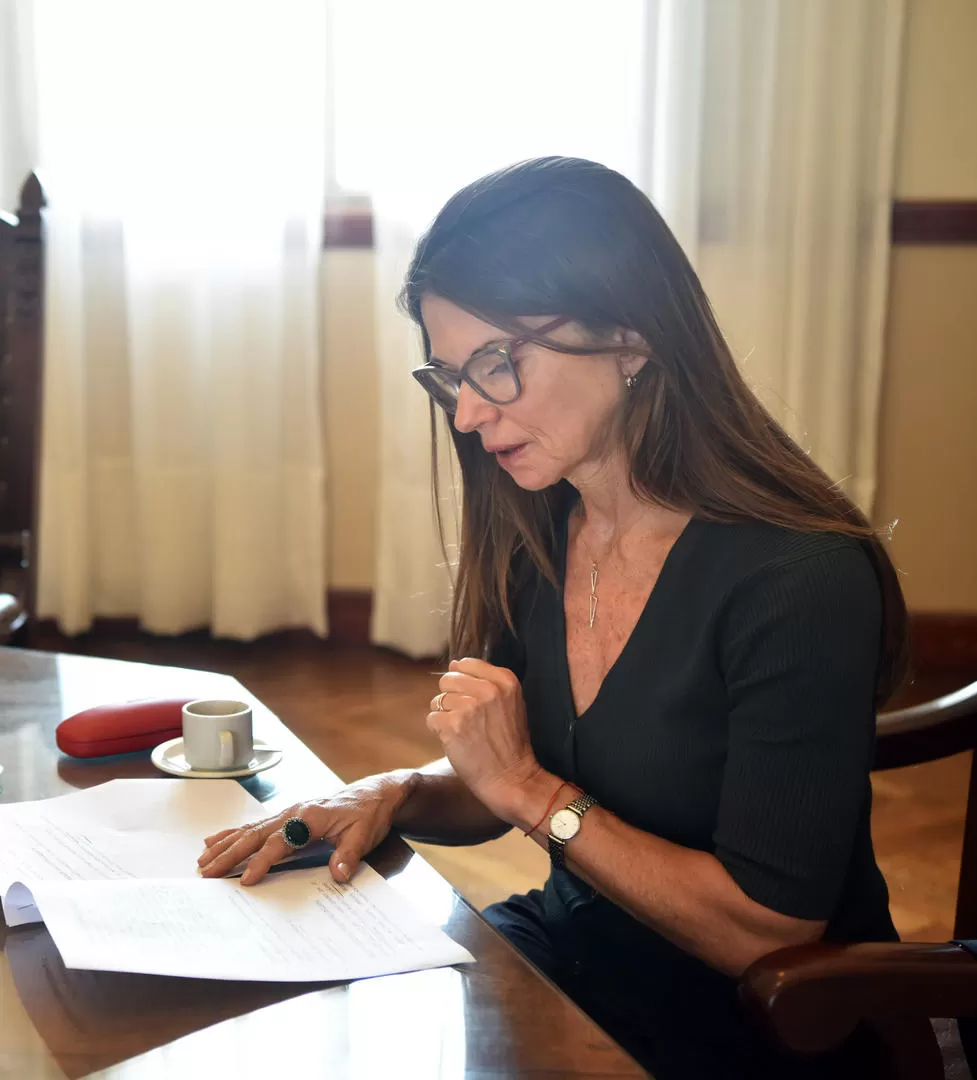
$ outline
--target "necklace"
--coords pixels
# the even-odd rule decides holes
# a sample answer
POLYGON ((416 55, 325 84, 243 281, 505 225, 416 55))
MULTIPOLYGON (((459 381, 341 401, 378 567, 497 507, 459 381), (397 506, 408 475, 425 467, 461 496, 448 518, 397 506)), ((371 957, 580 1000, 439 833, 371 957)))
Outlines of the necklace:
POLYGON ((590 629, 593 629, 598 603, 598 598, 596 594, 596 589, 598 581, 598 564, 591 554, 589 549, 586 543, 583 539, 582 534, 578 532, 578 537, 591 563, 590 582, 589 613, 589 619, 588 624, 590 629))

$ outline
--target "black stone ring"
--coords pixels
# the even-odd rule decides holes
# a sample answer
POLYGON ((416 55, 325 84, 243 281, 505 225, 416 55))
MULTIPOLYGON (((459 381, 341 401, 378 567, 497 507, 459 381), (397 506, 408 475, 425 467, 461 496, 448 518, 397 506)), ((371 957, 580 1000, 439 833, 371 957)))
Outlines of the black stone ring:
POLYGON ((308 845, 312 838, 311 828, 301 818, 295 817, 287 820, 281 829, 281 833, 287 845, 293 849, 301 849, 308 845))

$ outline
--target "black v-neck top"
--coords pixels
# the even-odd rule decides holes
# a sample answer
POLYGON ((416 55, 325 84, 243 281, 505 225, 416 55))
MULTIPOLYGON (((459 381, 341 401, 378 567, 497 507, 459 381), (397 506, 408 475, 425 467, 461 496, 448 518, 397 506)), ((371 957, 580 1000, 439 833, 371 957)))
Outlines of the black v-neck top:
MULTIPOLYGON (((801 533, 758 522, 722 524, 693 517, 672 547, 637 624, 590 707, 576 717, 568 670, 563 595, 568 516, 563 512, 558 523, 555 559, 559 588, 534 575, 517 593, 514 604, 515 635, 506 632, 490 659, 520 676, 534 751, 544 768, 574 783, 627 823, 677 844, 713 853, 749 897, 788 916, 828 921, 827 940, 893 940, 896 936, 889 914, 887 888, 875 861, 870 834, 870 771, 875 735, 874 689, 882 635, 881 595, 875 572, 860 541, 833 533, 801 533)), ((549 905, 571 910, 578 902, 607 907, 616 942, 649 942, 658 936, 566 872, 551 876, 546 889, 549 905)))

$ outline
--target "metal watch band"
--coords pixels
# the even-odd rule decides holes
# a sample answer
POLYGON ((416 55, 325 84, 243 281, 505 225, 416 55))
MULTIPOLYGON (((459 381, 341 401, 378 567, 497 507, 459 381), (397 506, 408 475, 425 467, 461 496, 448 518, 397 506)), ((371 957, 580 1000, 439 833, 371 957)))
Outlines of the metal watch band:
POLYGON ((596 804, 596 799, 589 795, 581 792, 566 808, 576 812, 581 818, 584 812, 596 804))
MULTIPOLYGON (((548 836, 548 850, 551 862, 551 867, 556 870, 565 870, 565 849, 567 841, 558 838, 550 832, 548 836)), ((581 819, 586 811, 597 803, 596 799, 586 794, 582 793, 577 796, 564 808, 573 812, 581 819)))

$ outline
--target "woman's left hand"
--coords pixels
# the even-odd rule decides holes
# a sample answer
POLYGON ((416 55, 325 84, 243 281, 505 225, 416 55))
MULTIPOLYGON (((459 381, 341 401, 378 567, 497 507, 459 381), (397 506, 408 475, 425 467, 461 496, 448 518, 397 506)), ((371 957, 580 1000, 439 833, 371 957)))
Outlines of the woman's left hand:
POLYGON ((513 672, 478 659, 467 658, 452 661, 440 681, 442 712, 437 709, 438 697, 433 698, 426 726, 441 739, 444 752, 458 776, 489 809, 503 820, 513 821, 521 795, 543 771, 534 754, 530 741, 521 684, 513 672))

